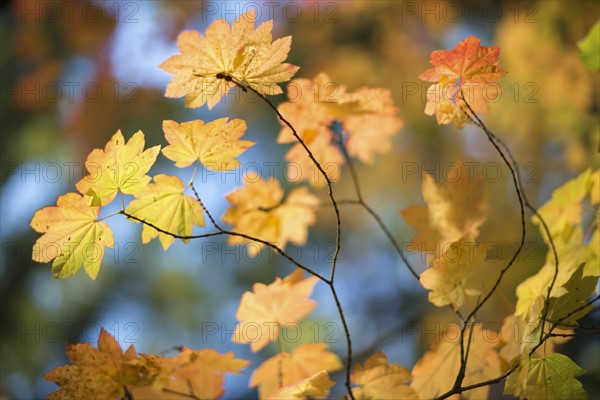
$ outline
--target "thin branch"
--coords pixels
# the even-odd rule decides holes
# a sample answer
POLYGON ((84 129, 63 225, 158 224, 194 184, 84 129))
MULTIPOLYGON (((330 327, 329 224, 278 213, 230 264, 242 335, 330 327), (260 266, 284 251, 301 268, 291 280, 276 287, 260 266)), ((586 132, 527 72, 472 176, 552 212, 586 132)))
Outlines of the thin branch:
POLYGON ((241 82, 237 81, 234 77, 223 73, 218 73, 216 76, 217 79, 223 79, 234 84, 239 87, 245 92, 249 90, 256 94, 259 97, 272 109, 281 121, 291 130, 294 137, 302 146, 311 160, 317 168, 326 181, 328 189, 328 194, 332 204, 336 215, 336 248, 333 256, 330 281, 333 281, 335 276, 336 267, 341 245, 341 225, 340 212, 335 198, 333 192, 332 182, 320 163, 316 159, 313 154, 304 141, 299 135, 291 123, 286 119, 282 115, 272 101, 259 91, 250 86, 246 86, 241 82))
POLYGON ((460 108, 471 120, 475 118, 479 127, 484 131, 489 141, 493 146, 501 157, 511 173, 513 183, 519 202, 521 218, 521 236, 520 243, 513 256, 502 270, 491 288, 481 301, 479 301, 471 312, 467 316, 461 330, 461 365, 452 389, 439 398, 445 398, 457 393, 461 393, 462 383, 466 370, 467 356, 464 352, 464 347, 465 333, 470 321, 491 297, 498 287, 504 275, 515 262, 523 247, 525 242, 526 230, 524 204, 519 184, 519 180, 511 164, 502 150, 495 141, 493 134, 485 125, 464 98, 461 87, 460 91, 461 96, 472 117, 466 111, 460 108))
POLYGON ((278 253, 297 267, 316 277, 320 280, 328 284, 331 282, 319 273, 304 265, 286 253, 283 249, 272 243, 252 236, 237 232, 225 230, 197 235, 179 235, 165 230, 151 223, 134 216, 122 210, 120 213, 128 218, 149 226, 161 233, 171 236, 175 238, 188 240, 227 235, 241 237, 253 241, 261 243, 269 247, 278 253))
POLYGON ((392 234, 381 218, 364 200, 362 195, 360 183, 352 160, 343 142, 343 138, 340 136, 338 143, 351 173, 352 178, 357 198, 357 200, 342 200, 338 201, 338 204, 354 204, 359 205, 367 211, 377 223, 388 239, 408 269, 413 276, 419 281, 419 276, 408 260, 401 246, 397 243, 392 234))
POLYGON ((352 345, 351 336, 349 330, 343 311, 343 309, 339 300, 333 281, 332 280, 329 284, 330 289, 334 299, 343 327, 346 339, 348 352, 347 352, 345 385, 347 389, 349 395, 352 400, 356 400, 355 399, 350 383, 351 368, 352 362, 352 345))

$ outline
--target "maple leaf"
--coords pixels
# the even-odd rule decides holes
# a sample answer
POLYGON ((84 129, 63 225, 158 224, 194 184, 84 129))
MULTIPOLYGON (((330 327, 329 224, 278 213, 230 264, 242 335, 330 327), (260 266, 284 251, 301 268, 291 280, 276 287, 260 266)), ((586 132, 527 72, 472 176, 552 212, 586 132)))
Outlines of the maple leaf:
POLYGON ((216 351, 212 349, 204 349, 195 351, 184 347, 178 357, 177 363, 171 380, 165 388, 170 393, 175 392, 182 395, 183 398, 218 399, 224 394, 224 378, 226 373, 238 373, 249 364, 249 360, 235 359, 233 353, 220 354, 216 351))
MULTIPOLYGON (((279 105, 278 110, 291 124, 332 180, 336 179, 344 160, 335 140, 336 121, 340 123, 339 127, 347 138, 345 145, 350 156, 356 157, 363 163, 373 163, 375 154, 389 152, 392 147, 391 139, 402 126, 402 121, 397 117, 398 109, 394 106, 391 91, 380 88, 360 88, 353 92, 347 92, 345 87, 334 82, 323 72, 311 79, 294 79, 287 88, 288 101, 279 105)), ((300 173, 295 173, 292 179, 289 175, 292 168, 288 169, 288 180, 295 181, 300 179, 307 180, 314 186, 320 187, 326 184, 301 145, 297 144, 288 151, 285 158, 300 168, 300 173)), ((296 143, 295 139, 290 128, 281 121, 282 128, 277 139, 278 143, 296 143)))
MULTIPOLYGON (((182 181, 177 177, 160 174, 154 177, 154 183, 150 183, 143 189, 136 193, 136 200, 131 201, 127 208, 126 212, 142 220, 150 223, 168 232, 183 236, 191 236, 193 225, 204 227, 205 223, 201 207, 195 198, 184 194, 185 187, 182 181)), ((173 236, 159 232, 151 226, 144 224, 142 234, 142 242, 147 243, 158 235, 164 251, 176 240, 173 236)), ((182 240, 186 243, 190 240, 182 240)))
POLYGON ((287 57, 291 44, 291 36, 278 39, 272 42, 273 20, 264 22, 255 30, 256 11, 251 9, 239 17, 231 26, 223 19, 215 20, 206 30, 205 36, 196 31, 184 31, 179 35, 177 44, 181 54, 174 55, 161 64, 160 68, 174 76, 167 87, 165 97, 176 98, 186 96, 185 103, 187 107, 197 108, 207 103, 210 110, 237 83, 243 84, 263 94, 272 95, 283 93, 278 83, 289 81, 299 68, 283 62, 287 57))
POLYGON ((245 150, 252 146, 254 142, 239 139, 244 133, 246 129, 246 123, 240 119, 234 119, 228 122, 228 118, 222 118, 206 123, 201 120, 196 120, 179 124, 173 120, 163 121, 163 129, 166 139, 170 144, 161 151, 165 156, 175 162, 175 166, 181 168, 187 167, 196 161, 201 162, 207 169, 222 171, 238 168, 240 164, 236 157, 240 156, 245 150))
MULTIPOLYGON (((453 385, 461 364, 460 329, 457 325, 453 324, 445 327, 441 340, 434 342, 432 350, 427 351, 413 368, 411 386, 422 399, 429 399, 440 395, 451 389, 453 385), (441 375, 439 371, 445 371, 441 375)), ((472 336, 463 385, 466 386, 495 378, 502 373, 502 363, 495 348, 497 333, 483 328, 481 324, 476 324, 470 329, 473 329, 472 336)), ((490 388, 487 386, 467 391, 462 394, 466 399, 479 399, 486 398, 490 388)), ((471 334, 468 328, 465 334, 465 343, 466 345, 471 334)))
MULTIPOLYGON (((245 186, 237 189, 226 197, 232 205, 221 218, 224 222, 234 226, 233 231, 243 233, 277 245, 282 248, 289 242, 306 243, 308 226, 316 222, 314 210, 320 201, 305 188, 294 189, 283 203, 283 191, 278 181, 273 178, 266 181, 253 172, 244 176, 245 186)), ((227 240, 230 245, 252 243, 247 248, 250 255, 255 256, 264 247, 263 243, 254 242, 248 239, 230 235, 227 240)))
MULTIPOLYGON (((528 278, 516 288, 517 300, 515 315, 520 317, 529 322, 536 321, 542 316, 548 294, 548 290, 556 273, 556 279, 552 288, 547 316, 552 321, 562 318, 583 305, 594 291, 598 278, 598 268, 585 262, 586 253, 579 248, 575 248, 561 254, 557 274, 553 256, 549 255, 545 264, 538 273, 528 278)), ((567 320, 563 321, 564 324, 573 323, 592 309, 588 307, 570 316, 567 320)))
POLYGON ((97 349, 87 343, 79 344, 68 344, 66 352, 72 364, 70 365, 56 367, 45 374, 44 378, 59 385, 60 389, 50 394, 48 399, 99 398, 123 398, 125 394, 125 386, 138 384, 144 381, 143 370, 133 362, 137 357, 135 349, 132 345, 123 353, 119 345, 111 335, 102 329, 99 336, 97 349))
POLYGON ((276 355, 263 362, 253 373, 250 382, 249 387, 259 387, 259 394, 261 399, 272 398, 274 393, 279 393, 280 388, 285 388, 308 379, 314 374, 318 373, 323 370, 330 372, 336 371, 342 368, 342 364, 337 355, 331 352, 327 351, 327 345, 323 343, 317 343, 315 344, 303 344, 297 347, 289 353, 283 352, 276 355))
POLYGON ((465 122, 470 122, 469 118, 463 113, 463 109, 470 115, 464 104, 465 98, 475 112, 487 113, 489 100, 496 97, 489 91, 497 91, 497 87, 491 84, 506 74, 505 70, 498 66, 499 48, 482 46, 478 37, 469 36, 457 44, 453 50, 440 50, 432 52, 430 62, 434 66, 419 75, 419 79, 436 84, 427 91, 427 101, 425 113, 429 115, 435 115, 439 124, 448 124, 453 123, 461 129, 465 122))
POLYGON ((112 248, 114 244, 113 232, 106 223, 96 221, 100 211, 100 206, 91 206, 92 198, 74 193, 68 193, 59 197, 56 206, 51 206, 40 209, 34 215, 31 222, 31 227, 38 232, 44 233, 36 242, 33 248, 32 257, 34 261, 45 263, 54 260, 52 267, 52 273, 54 278, 64 279, 76 273, 82 265, 89 276, 94 280, 97 276, 104 253, 104 247, 112 248))
POLYGON ((324 396, 328 394, 330 388, 336 384, 330 380, 327 371, 321 371, 299 382, 283 387, 267 398, 270 400, 299 400, 312 399, 318 396, 324 396))
MULTIPOLYGON (((553 191, 551 199, 541 207, 538 211, 546 223, 552 236, 565 236, 565 229, 568 235, 571 226, 581 224, 582 207, 581 203, 594 186, 594 176, 597 174, 592 175, 591 169, 588 169, 575 178, 572 179, 553 191)), ((532 220, 534 224, 540 225, 539 219, 533 215, 532 220)), ((545 231, 541 230, 546 241, 545 231)))
POLYGON ((144 150, 145 139, 142 131, 137 131, 126 144, 122 134, 119 129, 106 145, 104 150, 95 148, 89 155, 85 163, 86 168, 89 174, 80 180, 76 185, 77 190, 81 193, 99 198, 100 205, 107 205, 112 201, 118 192, 134 195, 151 180, 146 174, 153 165, 160 150, 160 145, 144 150))
MULTIPOLYGON (((326 185, 326 181, 311 159, 302 145, 298 143, 290 148, 285 156, 285 160, 289 162, 286 172, 288 181, 292 182, 296 182, 305 180, 309 182, 311 186, 318 188, 326 185)), ((343 156, 338 147, 331 143, 331 133, 322 131, 316 134, 307 145, 315 158, 323 168, 332 182, 338 182, 341 170, 341 166, 344 162, 343 156)))
POLYGON ((384 353, 378 352, 369 357, 363 366, 356 364, 354 372, 351 376, 351 382, 360 386, 351 390, 355 398, 365 400, 389 399, 408 400, 412 399, 419 400, 416 392, 407 384, 411 379, 411 373, 405 368, 396 364, 388 364, 388 360, 384 353))
POLYGON ((423 287, 430 290, 428 297, 430 302, 439 307, 451 304, 454 309, 460 308, 469 297, 476 298, 488 292, 491 288, 499 272, 498 265, 494 265, 486 260, 485 245, 470 243, 462 239, 457 242, 453 243, 445 253, 432 260, 429 268, 421 274, 420 281, 423 287))
POLYGON ((429 252, 436 251, 443 253, 449 244, 457 241, 464 237, 474 240, 479 235, 479 226, 486 220, 488 205, 482 202, 483 188, 483 177, 471 177, 462 163, 456 163, 456 168, 449 171, 446 183, 436 183, 434 178, 427 173, 423 173, 422 193, 428 206, 414 205, 404 209, 399 212, 409 225, 416 229, 417 233, 412 239, 409 249, 429 252))
MULTIPOLYGON (((513 359, 523 355, 528 355, 532 347, 539 343, 540 335, 540 325, 529 323, 517 316, 511 314, 505 318, 501 330, 500 335, 502 343, 499 348, 499 354, 507 363, 511 363, 513 359)), ((535 351, 538 355, 542 357, 555 351, 556 345, 560 345, 570 340, 570 337, 566 337, 554 336, 545 340, 543 346, 538 347, 535 351)), ((573 334, 574 330, 568 330, 554 329, 553 332, 559 334, 573 334)), ((545 332, 550 328, 548 323, 545 323, 545 332)))
POLYGON ((283 279, 278 278, 272 283, 268 285, 256 282, 253 287, 253 292, 245 292, 242 297, 236 315, 239 323, 236 327, 232 340, 237 343, 245 344, 249 343, 252 351, 257 352, 269 343, 277 339, 279 335, 279 327, 296 323, 310 313, 317 304, 309 298, 318 278, 312 277, 304 279, 302 270, 298 269, 283 279))
POLYGON ((541 357, 534 353, 530 358, 521 362, 518 371, 514 372, 507 378, 504 389, 504 394, 510 394, 518 396, 522 399, 546 399, 550 400, 573 399, 585 399, 587 396, 580 382, 574 379, 586 372, 576 364, 569 358, 563 354, 555 353, 545 357, 541 357))

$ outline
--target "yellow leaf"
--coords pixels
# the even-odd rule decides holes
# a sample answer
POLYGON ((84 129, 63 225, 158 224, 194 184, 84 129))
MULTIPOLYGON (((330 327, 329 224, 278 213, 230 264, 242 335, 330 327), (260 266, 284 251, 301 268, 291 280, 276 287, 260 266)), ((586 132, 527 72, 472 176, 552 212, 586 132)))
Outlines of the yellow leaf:
POLYGON ((85 163, 86 168, 89 174, 80 180, 76 185, 77 190, 83 194, 98 196, 102 206, 109 204, 119 191, 125 194, 134 195, 151 180, 146 174, 153 165, 160 150, 160 146, 155 146, 144 151, 144 135, 142 131, 137 131, 126 144, 120 129, 106 145, 104 150, 95 148, 89 155, 85 163))
POLYGON ((351 382, 360 387, 351 389, 356 399, 363 400, 393 399, 402 400, 418 399, 416 392, 407 384, 411 379, 411 373, 405 368, 396 364, 388 364, 388 360, 384 353, 378 352, 369 357, 363 366, 357 364, 351 377, 351 382))
POLYGON ((238 168, 240 164, 236 158, 255 143, 253 142, 239 139, 244 133, 246 129, 246 123, 240 119, 234 119, 228 122, 228 118, 222 118, 205 124, 203 120, 196 120, 179 124, 170 120, 162 122, 166 140, 171 144, 161 151, 169 159, 176 162, 175 166, 181 168, 187 167, 196 161, 201 162, 208 170, 229 170, 238 168))
MULTIPOLYGON (((136 200, 131 201, 127 208, 126 212, 171 233, 183 236, 190 236, 194 225, 204 227, 205 223, 201 207, 196 199, 184 194, 185 187, 182 181, 177 177, 160 174, 154 177, 154 183, 150 183, 143 189, 136 193, 136 200)), ((162 233, 150 226, 144 224, 142 234, 142 242, 147 243, 158 235, 164 251, 176 240, 173 236, 162 233)), ((189 240, 183 240, 186 244, 189 240)))
POLYGON ((400 212, 407 223, 417 230, 416 235, 412 238, 410 247, 414 250, 443 254, 450 244, 459 240, 464 237, 473 240, 478 236, 480 225, 486 220, 488 205, 482 202, 483 188, 483 176, 472 177, 461 162, 457 162, 456 167, 450 170, 446 177, 447 183, 436 183, 434 178, 426 172, 423 176, 422 192, 427 206, 414 205, 404 209, 400 212))
MULTIPOLYGON (((460 367, 460 328, 456 325, 449 325, 443 330, 439 341, 435 342, 433 349, 426 352, 413 368, 411 386, 417 393, 421 399, 429 399, 440 395, 451 389, 453 385, 460 367)), ((473 328, 472 336, 463 385, 466 386, 498 377, 502 372, 502 363, 495 348, 497 343, 497 333, 482 328, 481 324, 476 324, 473 328)), ((486 399, 490 388, 486 386, 464 392, 463 396, 468 399, 486 399)), ((468 344, 469 329, 465 333, 465 344, 468 344)))
POLYGON ((312 399, 318 397, 327 395, 331 387, 335 385, 335 382, 331 381, 326 371, 321 371, 299 382, 283 387, 267 398, 270 400, 299 400, 312 399))
POLYGON ((206 29, 205 36, 196 31, 186 31, 180 34, 178 40, 178 47, 181 53, 173 56, 162 63, 159 67, 175 76, 167 86, 166 97, 177 98, 186 96, 185 103, 187 107, 197 108, 207 103, 210 110, 235 85, 234 81, 248 86, 263 94, 274 95, 282 93, 278 83, 289 81, 299 68, 283 62, 287 57, 291 44, 291 37, 280 38, 272 42, 273 20, 264 22, 254 31, 256 12, 252 9, 240 16, 231 26, 222 18, 214 22, 206 29))
POLYGON ((125 396, 125 385, 140 383, 144 378, 142 370, 132 362, 136 359, 136 351, 132 345, 124 354, 119 345, 112 336, 102 329, 99 337, 97 350, 89 344, 67 344, 67 354, 72 364, 55 368, 45 374, 44 378, 62 387, 49 395, 49 399, 98 398, 121 398, 125 396))
POLYGON ((112 248, 114 244, 113 232, 105 222, 97 222, 100 207, 90 205, 92 198, 73 193, 68 193, 59 197, 56 205, 39 209, 32 218, 31 225, 37 232, 44 233, 35 243, 32 256, 34 261, 45 263, 54 260, 52 267, 53 277, 63 279, 76 273, 82 265, 89 276, 94 280, 97 276, 104 253, 104 247, 112 248))
POLYGON ((432 260, 429 268, 421 274, 420 281, 423 287, 430 290, 428 297, 430 302, 439 307, 451 304, 454 309, 460 308, 469 297, 476 298, 488 292, 497 278, 500 271, 499 265, 486 260, 485 245, 461 240, 452 244, 444 254, 432 260))
POLYGON ((279 335, 279 328, 287 325, 296 323, 310 313, 317 304, 309 298, 318 279, 314 277, 303 279, 303 271, 298 269, 281 281, 279 277, 269 285, 254 283, 253 292, 245 292, 242 297, 236 315, 239 323, 236 327, 232 340, 235 342, 245 344, 250 343, 252 352, 257 352, 269 343, 276 340, 279 335))
POLYGON ((318 343, 314 344, 304 344, 297 347, 290 353, 284 352, 276 355, 263 362, 253 373, 249 385, 251 387, 259 387, 259 394, 261 399, 271 398, 274 393, 280 391, 277 389, 288 387, 309 378, 312 375, 322 370, 330 372, 336 371, 342 368, 342 364, 337 355, 331 352, 327 351, 327 345, 323 343, 318 343))
MULTIPOLYGON (((304 244, 306 240, 308 227, 316 222, 315 209, 319 203, 318 198, 308 192, 306 188, 296 189, 289 194, 286 200, 282 203, 283 191, 277 179, 264 180, 254 173, 249 173, 244 176, 245 186, 236 190, 227 196, 227 200, 233 205, 226 212, 222 218, 224 222, 233 226, 233 231, 252 236, 274 244, 282 248, 289 242, 304 244)), ((248 239, 230 235, 227 242, 232 245, 248 243, 247 250, 250 255, 254 256, 265 246, 261 243, 255 242, 248 239)))

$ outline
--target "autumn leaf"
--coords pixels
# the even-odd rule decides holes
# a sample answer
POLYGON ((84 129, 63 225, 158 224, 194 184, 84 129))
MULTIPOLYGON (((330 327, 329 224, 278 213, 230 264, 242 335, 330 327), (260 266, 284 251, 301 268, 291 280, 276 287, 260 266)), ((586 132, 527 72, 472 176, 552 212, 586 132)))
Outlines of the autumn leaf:
POLYGON ((97 221, 100 210, 100 206, 91 206, 92 198, 74 193, 68 193, 59 197, 56 206, 51 206, 40 209, 34 215, 31 222, 32 229, 44 234, 36 242, 33 248, 32 257, 34 261, 45 263, 54 260, 52 267, 52 274, 54 278, 64 279, 76 273, 83 265, 87 274, 94 280, 97 276, 104 253, 104 247, 112 248, 114 244, 113 232, 106 223, 97 221))
MULTIPOLYGON (((301 244, 306 243, 308 226, 316 223, 315 210, 320 201, 305 188, 294 189, 283 203, 283 191, 278 181, 273 178, 266 180, 254 173, 249 173, 244 176, 245 185, 228 195, 227 199, 232 205, 226 212, 222 218, 224 222, 233 226, 233 231, 252 236, 274 244, 282 248, 289 242, 295 242, 301 244)), ((248 253, 252 256, 256 256, 265 245, 245 238, 230 235, 227 242, 232 245, 250 243, 247 247, 248 253)))
MULTIPOLYGON (((204 227, 205 223, 201 207, 196 199, 184 194, 185 187, 182 181, 177 177, 160 174, 154 177, 154 183, 150 183, 143 189, 136 193, 136 200, 131 201, 126 210, 127 213, 171 233, 183 236, 190 236, 194 225, 204 227)), ((175 239, 173 236, 159 232, 151 226, 144 224, 142 234, 142 242, 146 243, 158 236, 164 250, 168 249, 175 239)), ((182 240, 186 243, 190 240, 182 240)))
POLYGON ((223 18, 213 22, 206 30, 205 36, 196 31, 183 31, 178 38, 177 44, 181 54, 174 55, 161 64, 160 68, 174 76, 167 87, 165 97, 178 98, 185 96, 186 107, 197 108, 207 103, 211 110, 223 96, 238 83, 245 85, 263 94, 274 95, 282 93, 279 83, 288 81, 297 72, 298 67, 283 62, 287 57, 291 44, 291 36, 272 41, 273 20, 264 22, 255 30, 256 11, 251 9, 239 17, 231 26, 223 18))
MULTIPOLYGON (((226 373, 239 373, 244 368, 249 365, 249 361, 240 359, 235 359, 233 353, 220 354, 216 351, 212 349, 193 350, 183 347, 181 353, 177 357, 177 363, 170 381, 163 390, 168 394, 177 393, 181 395, 181 398, 214 399, 219 399, 224 393, 224 382, 226 373)), ((174 398, 170 394, 168 398, 174 398)))
MULTIPOLYGON (((499 355, 508 364, 524 354, 528 355, 532 347, 538 344, 540 339, 540 325, 528 322, 517 316, 511 314, 505 318, 500 332, 501 344, 499 347, 499 355)), ((571 337, 554 336, 545 340, 542 346, 538 347, 534 352, 543 357, 554 352, 557 345, 560 345, 568 341, 571 337)), ((575 332, 571 330, 554 329, 552 333, 569 335, 575 332)), ((547 332, 551 324, 545 323, 545 331, 547 332)))
POLYGON ((428 297, 430 302, 439 307, 450 304, 455 309, 460 308, 468 298, 476 299, 490 290, 500 271, 499 266, 486 259, 486 245, 466 241, 461 239, 450 246, 448 250, 441 255, 431 260, 430 267, 421 274, 420 281, 423 287, 430 290, 428 297))
POLYGON ((236 315, 239 323, 236 327, 232 340, 237 343, 246 344, 250 343, 251 351, 257 352, 269 343, 276 340, 279 335, 279 328, 287 325, 296 323, 310 313, 317 304, 309 298, 318 279, 314 277, 303 279, 303 271, 298 269, 283 279, 278 278, 269 285, 255 282, 252 292, 245 292, 242 297, 236 315))
POLYGON ((97 349, 87 343, 79 344, 68 344, 66 353, 72 364, 56 367, 44 375, 44 379, 55 383, 62 388, 49 395, 48 399, 121 398, 125 396, 125 386, 138 384, 144 382, 144 374, 142 369, 133 362, 137 357, 135 349, 132 344, 124 354, 119 345, 111 335, 102 329, 99 336, 97 349))
MULTIPOLYGON (((421 359, 417 362, 412 371, 412 381, 411 386, 417 393, 421 399, 431 399, 444 393, 452 388, 461 364, 460 329, 457 325, 446 325, 439 341, 434 342, 431 350, 427 351, 421 359)), ((468 337, 472 336, 463 385, 466 386, 496 378, 502 373, 502 363, 495 348, 497 341, 497 333, 491 330, 483 329, 481 324, 474 324, 472 335, 468 329, 465 333, 465 344, 468 344, 468 337)), ((461 395, 468 399, 481 399, 486 398, 489 391, 489 385, 465 392, 461 395)))
POLYGON ((497 97, 497 88, 495 81, 505 75, 506 71, 497 65, 500 49, 496 47, 480 46, 480 39, 474 36, 469 36, 457 44, 453 50, 440 50, 432 52, 430 62, 433 67, 418 75, 421 80, 434 83, 428 90, 425 114, 430 115, 435 115, 439 124, 448 124, 452 123, 461 129, 465 122, 471 122, 463 111, 470 115, 464 104, 465 99, 476 113, 487 113, 489 109, 489 100, 497 97))
POLYGON ((196 161, 201 162, 207 169, 212 170, 224 171, 238 168, 240 164, 236 157, 240 156, 245 150, 252 146, 254 142, 243 140, 239 140, 246 130, 246 123, 240 119, 234 119, 228 122, 228 118, 222 118, 206 123, 201 120, 196 120, 179 124, 173 120, 163 121, 163 130, 169 145, 161 151, 166 157, 175 162, 175 166, 181 168, 187 167, 196 161))
MULTIPOLYGON (((327 182, 308 155, 304 147, 298 143, 291 147, 286 154, 284 158, 289 162, 286 172, 286 178, 291 182, 308 181, 312 187, 319 188, 325 186, 327 182)), ((331 134, 322 130, 312 138, 308 145, 314 157, 317 161, 322 166, 331 182, 338 182, 340 177, 341 167, 345 161, 342 154, 338 147, 331 142, 331 134)))
POLYGON ((80 180, 75 186, 80 193, 100 198, 100 205, 107 205, 112 201, 118 192, 134 195, 150 181, 150 177, 146 175, 154 163, 161 146, 155 146, 144 151, 145 138, 142 131, 137 131, 126 144, 122 134, 119 129, 106 145, 104 150, 95 148, 89 155, 85 163, 86 168, 89 174, 80 180))
MULTIPOLYGON (((403 124, 397 116, 398 111, 393 102, 391 93, 388 89, 362 87, 353 92, 347 92, 346 88, 334 82, 325 73, 320 73, 311 80, 302 78, 293 80, 287 88, 288 101, 279 105, 278 110, 290 123, 324 169, 332 181, 336 180, 344 160, 337 143, 334 122, 339 122, 343 134, 346 138, 345 145, 350 156, 356 157, 362 162, 372 164, 377 153, 388 153, 392 148, 391 138, 397 134, 403 124)), ((287 152, 285 157, 295 168, 288 168, 288 181, 308 180, 312 186, 321 187, 326 183, 302 146, 297 144, 287 152), (295 172, 296 168, 301 170, 291 175, 290 170, 295 172)), ((278 143, 297 143, 291 130, 285 123, 281 122, 282 126, 278 139, 278 143)))
POLYGON ((506 381, 504 389, 504 394, 510 394, 518 396, 522 399, 529 399, 533 400, 542 399, 552 400, 571 399, 585 399, 587 396, 580 382, 574 379, 586 372, 576 364, 569 358, 563 354, 555 353, 545 357, 541 357, 537 354, 533 354, 530 359, 520 364, 518 370, 510 374, 506 381))
POLYGON ((321 371, 301 381, 284 387, 278 390, 267 398, 270 400, 302 400, 311 399, 327 395, 331 387, 336 383, 330 380, 327 371, 321 371))
POLYGON ((323 343, 318 343, 314 344, 303 344, 297 347, 289 353, 287 352, 280 353, 263 362, 253 373, 250 382, 249 387, 259 387, 259 394, 261 399, 272 398, 275 393, 280 393, 274 397, 283 395, 279 392, 282 388, 288 390, 290 385, 298 384, 300 382, 323 370, 330 372, 336 371, 342 368, 342 364, 337 355, 331 352, 327 351, 327 345, 323 343))
POLYGON ((351 377, 351 382, 359 387, 351 389, 355 398, 361 400, 394 399, 403 400, 418 399, 416 392, 407 384, 411 379, 411 373, 405 368, 396 364, 388 364, 388 360, 384 353, 378 352, 369 357, 363 366, 357 364, 351 377))
POLYGON ((404 209, 399 212, 409 225, 417 230, 408 249, 426 252, 436 252, 442 255, 450 244, 459 240, 464 237, 473 240, 478 236, 480 227, 487 217, 488 205, 482 202, 483 192, 483 176, 472 177, 461 163, 456 163, 456 168, 449 170, 445 183, 436 183, 435 179, 427 173, 423 173, 422 193, 428 206, 414 205, 404 209))

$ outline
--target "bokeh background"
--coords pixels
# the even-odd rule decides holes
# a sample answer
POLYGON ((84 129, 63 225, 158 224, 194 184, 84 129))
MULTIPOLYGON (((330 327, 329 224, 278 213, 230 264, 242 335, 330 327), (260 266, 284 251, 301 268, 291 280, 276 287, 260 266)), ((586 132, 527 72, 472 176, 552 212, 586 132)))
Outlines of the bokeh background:
MULTIPOLYGON (((231 21, 250 8, 256 8, 260 20, 275 19, 275 37, 294 36, 289 61, 302 67, 296 76, 311 77, 324 70, 336 82, 352 90, 366 85, 391 89, 405 126, 394 139, 393 153, 378 156, 374 165, 357 167, 367 201, 380 213, 398 241, 406 244, 414 233, 397 212, 410 204, 422 204, 420 172, 441 171, 456 160, 474 162, 476 172, 485 174, 485 196, 493 209, 482 230, 482 240, 497 243, 503 250, 501 257, 508 260, 519 239, 519 216, 508 172, 478 129, 441 126, 423 113, 426 85, 416 77, 428 67, 431 50, 451 48, 470 33, 480 37, 483 44, 501 47, 500 65, 510 72, 500 81, 503 91, 485 122, 509 144, 525 175, 527 193, 534 204, 542 205, 557 187, 586 168, 598 169, 598 139, 599 75, 588 71, 580 60, 576 44, 599 18, 600 3, 592 1, 405 1, 334 1, 216 2, 159 0, 90 2, 18 1, 3 3, 1 13, 1 216, 2 268, 0 273, 2 290, 0 388, 3 398, 41 398, 57 388, 42 378, 45 371, 67 362, 64 352, 66 342, 96 342, 100 327, 105 327, 124 346, 134 343, 139 352, 174 355, 173 346, 211 347, 257 363, 277 352, 276 345, 256 354, 230 341, 240 296, 256 282, 267 282, 291 272, 293 266, 266 250, 252 260, 242 248, 228 247, 223 239, 176 243, 165 253, 157 241, 142 246, 140 239, 141 226, 118 216, 108 220, 115 233, 115 249, 107 251, 96 282, 82 272, 66 280, 53 280, 49 266, 31 262, 31 249, 38 236, 28 225, 36 209, 52 204, 81 178, 85 158, 92 148, 102 147, 118 128, 128 137, 138 130, 145 132, 147 145, 166 144, 161 128, 162 120, 215 119, 226 115, 247 120, 247 138, 258 143, 241 158, 248 167, 227 175, 202 173, 198 187, 211 213, 220 217, 228 206, 224 196, 240 185, 243 173, 253 169, 266 175, 268 164, 276 176, 282 177, 286 147, 275 143, 280 124, 266 105, 236 91, 214 109, 185 109, 182 100, 162 97, 170 77, 157 66, 176 52, 175 39, 183 29, 204 30, 210 22, 221 17, 231 21)), ((336 282, 353 337, 356 360, 362 362, 374 351, 384 350, 392 361, 411 368, 451 313, 428 304, 426 291, 416 284, 387 240, 367 214, 350 206, 343 206, 343 249, 336 282)), ((499 326, 505 316, 513 312, 516 285, 543 265, 546 249, 536 227, 528 223, 527 253, 513 269, 480 317, 499 326)), ((328 288, 318 283, 314 297, 320 305, 302 325, 301 341, 327 340, 343 360, 346 345, 328 288)), ((331 209, 323 208, 305 246, 290 246, 289 252, 322 272, 328 271, 334 240, 334 222, 331 209)), ((592 399, 600 397, 600 345, 596 336, 585 336, 568 342, 560 348, 588 372, 580 378, 592 399)), ((245 375, 227 377, 226 399, 257 396, 247 385, 251 366, 245 375)), ((151 173, 171 173, 187 179, 190 172, 176 169, 161 155, 151 173)), ((347 169, 334 189, 338 198, 350 198, 353 192, 347 169)), ((583 323, 600 326, 597 309, 583 323)), ((425 267, 419 254, 410 257, 420 272, 425 267)), ((501 388, 494 388, 493 397, 501 397, 501 388)), ((326 200, 324 188, 317 193, 326 200)))

